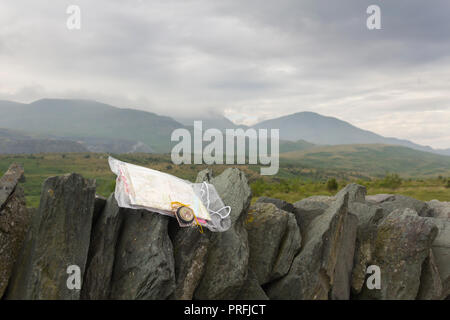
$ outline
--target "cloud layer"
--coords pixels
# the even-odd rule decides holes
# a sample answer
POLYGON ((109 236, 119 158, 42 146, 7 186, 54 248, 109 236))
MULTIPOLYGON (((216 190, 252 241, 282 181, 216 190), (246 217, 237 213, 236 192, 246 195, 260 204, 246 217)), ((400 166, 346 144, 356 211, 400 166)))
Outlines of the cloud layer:
POLYGON ((194 0, 190 1, 88 0, 55 1, 47 0, 17 0, 0 3, 0 98, 26 102, 46 97, 94 99, 114 105, 132 107, 173 116, 194 116, 222 114, 237 122, 247 124, 300 111, 312 111, 340 118, 360 127, 383 135, 404 138, 435 147, 450 148, 450 36, 450 1, 436 0, 430 3, 418 0, 376 1, 356 0, 326 1, 322 0, 238 1, 194 0), (369 31, 366 27, 366 8, 372 4, 379 4, 382 15, 382 30, 369 31), (71 3, 81 7, 81 30, 67 30, 66 25, 66 9, 71 3))

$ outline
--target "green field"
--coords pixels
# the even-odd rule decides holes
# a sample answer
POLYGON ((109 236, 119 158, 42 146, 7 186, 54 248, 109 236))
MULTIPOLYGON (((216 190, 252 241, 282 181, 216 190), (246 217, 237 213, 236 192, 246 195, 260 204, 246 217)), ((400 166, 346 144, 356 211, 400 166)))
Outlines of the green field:
MULTIPOLYGON (((336 191, 327 189, 327 181, 332 178, 336 179, 340 188, 351 182, 357 182, 366 186, 369 194, 386 193, 394 193, 406 195, 422 200, 428 200, 437 199, 443 201, 450 201, 450 188, 446 187, 450 173, 445 166, 438 168, 433 154, 430 161, 430 169, 423 166, 421 171, 417 170, 418 174, 414 176, 415 169, 407 171, 405 165, 397 171, 401 178, 400 184, 396 185, 382 179, 389 171, 380 169, 376 166, 376 170, 359 170, 344 158, 343 163, 334 163, 334 154, 330 156, 319 152, 309 151, 304 158, 288 154, 287 158, 281 157, 279 173, 275 176, 259 176, 260 167, 245 165, 236 166, 245 172, 250 183, 255 198, 261 196, 266 196, 278 198, 293 202, 297 201, 312 195, 334 195, 336 191), (309 157, 316 157, 319 161, 315 162, 309 157), (328 161, 328 165, 323 164, 328 161)), ((22 183, 27 197, 28 206, 38 207, 41 187, 45 179, 52 176, 75 172, 81 174, 86 178, 95 179, 97 183, 97 193, 107 197, 114 189, 115 177, 109 168, 106 154, 84 153, 69 153, 67 154, 9 155, 0 155, 0 174, 4 173, 12 162, 16 162, 24 165, 26 181, 22 183)), ((173 165, 169 155, 139 154, 129 154, 125 155, 112 155, 121 160, 169 173, 184 179, 193 181, 199 171, 209 167, 205 165, 185 165, 177 166, 173 165)), ((223 165, 210 166, 215 175, 219 174, 229 166, 223 165)), ((398 167, 393 161, 390 166, 398 167)))

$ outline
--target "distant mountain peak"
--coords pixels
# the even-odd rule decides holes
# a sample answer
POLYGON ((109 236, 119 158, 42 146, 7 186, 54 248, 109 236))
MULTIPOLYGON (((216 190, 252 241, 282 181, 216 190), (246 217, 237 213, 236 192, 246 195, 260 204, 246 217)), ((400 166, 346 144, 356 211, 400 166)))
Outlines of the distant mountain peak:
POLYGON ((310 111, 303 111, 269 120, 263 121, 253 126, 255 128, 280 129, 280 139, 292 141, 297 141, 302 139, 315 144, 322 145, 370 144, 380 144, 405 146, 411 148, 422 151, 431 152, 447 155, 450 155, 449 150, 435 150, 429 147, 416 144, 410 141, 395 138, 385 137, 369 131, 361 129, 347 122, 331 116, 326 116, 310 111))

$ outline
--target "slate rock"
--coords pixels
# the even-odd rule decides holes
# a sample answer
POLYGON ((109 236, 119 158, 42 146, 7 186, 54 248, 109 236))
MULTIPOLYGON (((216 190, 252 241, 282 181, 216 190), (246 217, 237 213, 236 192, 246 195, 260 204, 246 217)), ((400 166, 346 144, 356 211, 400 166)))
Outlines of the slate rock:
POLYGON ((256 276, 252 270, 251 269, 248 271, 248 275, 247 279, 242 287, 242 288, 237 297, 237 300, 249 300, 247 301, 256 300, 269 300, 269 299, 264 291, 260 285, 258 280, 256 276))
POLYGON ((350 203, 354 202, 365 203, 366 201, 365 199, 367 191, 365 187, 361 185, 359 185, 355 183, 352 183, 347 185, 336 194, 335 198, 337 198, 341 197, 345 194, 348 193, 349 197, 349 201, 350 203))
POLYGON ((270 299, 314 300, 319 299, 349 299, 340 295, 350 293, 350 278, 351 270, 347 270, 350 256, 353 261, 353 254, 347 246, 355 241, 357 219, 353 217, 348 218, 348 193, 340 195, 325 212, 314 219, 303 236, 305 241, 302 249, 295 259, 288 274, 279 280, 267 285, 266 293, 270 299), (350 252, 341 252, 347 250, 350 252))
POLYGON ((108 200, 104 197, 97 195, 95 197, 94 211, 93 214, 93 220, 92 224, 94 227, 96 223, 106 205, 107 201, 108 200))
MULTIPOLYGON (((15 186, 13 190, 3 204, 0 214, 0 295, 0 299, 4 294, 12 273, 14 264, 19 256, 22 247, 31 221, 30 213, 26 206, 25 196, 21 187, 15 186)), ((0 181, 0 189, 5 190, 3 184, 5 179, 1 178, 0 181)), ((7 175, 11 172, 8 171, 6 175, 7 175)))
POLYGON ((437 226, 438 231, 437 235, 435 239, 432 244, 432 249, 435 263, 439 273, 441 279, 442 287, 442 292, 441 299, 443 299, 450 295, 450 221, 448 220, 432 218, 428 218, 429 222, 437 226))
POLYGON ((203 275, 207 260, 210 243, 211 233, 207 229, 201 234, 197 228, 180 228, 177 226, 178 229, 175 234, 173 242, 175 264, 176 286, 174 292, 171 298, 178 300, 191 300, 203 275))
POLYGON ((353 202, 349 204, 349 211, 358 217, 358 225, 355 249, 354 264, 352 272, 352 287, 353 293, 359 293, 361 291, 366 279, 366 268, 372 264, 373 254, 375 250, 375 243, 377 235, 377 226, 380 221, 384 217, 382 208, 374 204, 353 202))
POLYGON ((93 226, 88 258, 86 266, 86 272, 81 294, 82 299, 89 299, 93 300, 102 299, 108 299, 110 295, 112 274, 116 249, 120 231, 122 226, 125 209, 120 209, 115 198, 115 194, 113 192, 108 199, 103 210, 99 216, 94 226, 93 226))
POLYGON ((427 202, 427 205, 433 210, 432 217, 437 218, 446 219, 450 220, 450 202, 441 202, 436 200, 432 200, 432 201, 427 202))
POLYGON ((311 222, 316 218, 324 213, 336 199, 334 197, 322 196, 314 196, 299 201, 294 203, 295 213, 295 217, 301 233, 302 235, 305 234, 308 229, 311 222))
POLYGON ((22 247, 16 260, 9 283, 7 290, 4 295, 5 300, 15 300, 30 299, 30 286, 29 279, 31 278, 32 268, 32 253, 35 247, 35 241, 39 226, 39 222, 41 218, 39 210, 36 208, 28 208, 30 218, 31 222, 22 247))
POLYGON ((38 225, 32 226, 33 239, 29 253, 28 263, 18 267, 27 278, 13 283, 26 284, 24 287, 12 288, 10 298, 14 296, 21 299, 68 300, 80 298, 80 290, 67 288, 67 268, 72 265, 78 266, 84 276, 85 265, 88 253, 92 220, 95 198, 95 182, 88 180, 77 174, 71 174, 62 176, 49 178, 43 184, 38 216, 32 221, 38 225), (19 297, 13 292, 22 293, 19 297))
POLYGON ((24 170, 22 166, 14 162, 8 169, 4 175, 0 179, 0 210, 2 209, 6 202, 15 189, 17 185, 20 181, 24 179, 24 170))
POLYGON ((384 201, 378 205, 383 208, 385 217, 395 210, 402 210, 406 208, 412 209, 412 210, 416 211, 419 216, 426 217, 433 217, 433 210, 425 202, 417 200, 413 198, 401 195, 396 195, 388 201, 384 201))
POLYGON ((254 272, 259 284, 262 285, 282 277, 287 274, 294 258, 300 250, 301 244, 301 236, 294 215, 288 212, 281 210, 271 203, 254 203, 250 208, 245 226, 248 233, 248 239, 250 251, 249 266, 254 272))
POLYGON ((127 209, 124 213, 122 229, 117 245, 115 256, 112 280, 111 298, 125 300, 161 300, 166 299, 172 294, 175 287, 175 278, 173 249, 171 241, 168 234, 168 222, 171 218, 163 215, 145 210, 133 210, 127 209))
POLYGON ((295 207, 290 203, 286 201, 280 199, 265 197, 259 197, 256 202, 257 203, 271 203, 275 205, 278 208, 282 210, 287 212, 294 213, 295 211, 295 207))
POLYGON ((371 203, 378 204, 388 201, 392 201, 395 199, 395 195, 391 194, 378 194, 376 195, 368 195, 365 197, 366 201, 371 203))
MULTIPOLYGON (((210 248, 212 232, 204 228, 204 233, 200 233, 198 229, 188 228, 181 228, 176 224, 172 223, 172 239, 174 254, 176 283, 174 291, 170 298, 178 300, 188 300, 192 299, 206 268, 209 246, 210 248)), ((195 183, 209 182, 213 179, 212 170, 209 168, 199 172, 195 183)))
POLYGON ((211 234, 211 241, 204 273, 194 294, 194 298, 199 299, 234 299, 239 293, 247 278, 248 268, 249 250, 247 236, 247 232, 244 226, 251 198, 251 191, 244 173, 238 169, 234 168, 229 168, 217 177, 210 178, 209 182, 214 185, 219 195, 225 204, 231 207, 231 219, 232 225, 230 229, 224 232, 211 234))
POLYGON ((422 265, 427 257, 432 244, 438 232, 437 226, 428 219, 418 216, 416 212, 410 208, 395 210, 380 222, 378 227, 372 263, 380 267, 381 273, 381 289, 377 289, 369 290, 365 285, 359 298, 366 299, 393 300, 410 300, 415 299, 418 294, 419 289, 422 265))
POLYGON ((441 278, 438 267, 437 267, 432 249, 430 249, 429 254, 425 260, 422 266, 419 291, 416 299, 421 300, 438 300, 443 298, 443 287, 441 278))

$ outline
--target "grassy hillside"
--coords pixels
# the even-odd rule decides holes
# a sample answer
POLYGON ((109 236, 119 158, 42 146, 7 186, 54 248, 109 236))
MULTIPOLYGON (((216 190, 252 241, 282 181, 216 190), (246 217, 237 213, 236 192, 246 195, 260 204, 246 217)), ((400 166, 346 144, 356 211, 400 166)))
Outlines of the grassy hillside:
MULTIPOLYGON (((400 185, 393 187, 384 184, 382 179, 368 173, 369 169, 361 172, 352 169, 351 162, 339 150, 349 150, 347 146, 337 150, 335 156, 329 151, 307 151, 305 156, 299 158, 298 153, 289 153, 287 159, 281 158, 279 173, 275 176, 259 176, 260 166, 252 166, 244 165, 236 166, 245 172, 252 188, 255 197, 264 196, 275 197, 294 202, 312 195, 332 195, 336 191, 327 189, 327 179, 336 178, 340 188, 351 181, 366 185, 370 194, 383 193, 398 193, 411 196, 423 200, 438 199, 442 201, 450 201, 450 188, 445 187, 447 180, 450 176, 450 170, 440 178, 435 174, 419 175, 414 175, 414 170, 401 175, 403 179, 400 185), (338 163, 346 164, 347 168, 327 168, 326 162, 332 166, 334 156, 338 163), (312 166, 315 159, 320 166, 312 166)), ((0 176, 4 173, 12 162, 18 162, 25 166, 26 181, 23 185, 29 206, 38 206, 42 182, 49 177, 74 172, 79 173, 87 178, 96 179, 97 183, 97 193, 107 197, 114 189, 115 177, 108 167, 107 154, 83 153, 61 154, 15 155, 0 155, 0 176)), ((199 171, 209 167, 205 165, 185 165, 177 166, 173 165, 169 155, 139 154, 114 155, 121 160, 169 173, 184 179, 193 181, 199 171)), ((210 166, 215 174, 219 174, 229 166, 223 165, 210 166)), ((388 165, 398 168, 396 163, 388 165)), ((364 168, 363 159, 359 159, 364 168)), ((438 164, 430 160, 429 164, 438 164)), ((423 169, 428 173, 433 170, 423 169)), ((376 145, 375 149, 383 147, 376 145)), ((446 170, 434 170, 439 172, 446 170)), ((409 167, 418 167, 415 165, 409 167)))
POLYGON ((417 177, 447 175, 450 173, 450 157, 414 150, 406 147, 382 145, 341 145, 333 146, 315 147, 300 151, 286 153, 281 155, 282 160, 288 164, 301 164, 320 169, 335 169, 351 171, 362 173, 368 176, 380 176, 390 172, 395 172, 407 177, 417 177))

